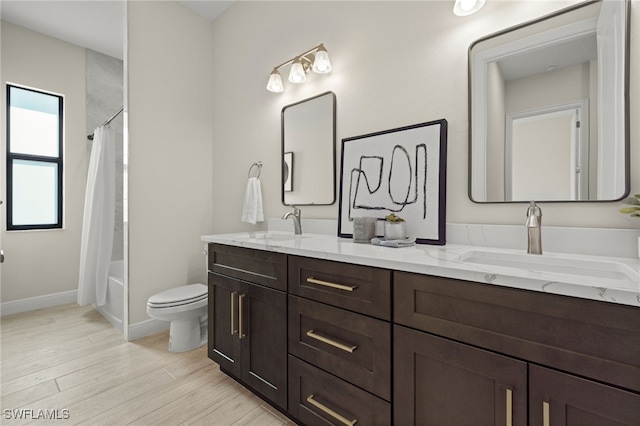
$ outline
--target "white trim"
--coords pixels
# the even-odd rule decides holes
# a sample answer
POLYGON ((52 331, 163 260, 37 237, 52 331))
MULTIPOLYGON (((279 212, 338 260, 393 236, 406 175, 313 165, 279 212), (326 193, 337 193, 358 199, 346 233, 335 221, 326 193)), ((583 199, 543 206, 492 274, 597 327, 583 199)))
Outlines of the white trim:
POLYGON ((476 57, 476 70, 482 72, 482 67, 477 67, 489 62, 496 61, 512 55, 533 51, 546 47, 552 46, 572 40, 581 38, 596 33, 596 26, 598 22, 598 17, 592 17, 528 36, 479 52, 476 57))
MULTIPOLYGON (((164 321, 153 319, 148 319, 134 324, 130 324, 128 330, 128 341, 132 341, 155 334, 162 331, 169 329, 170 325, 170 321, 164 321)), ((168 340, 167 343, 168 346, 168 340)))
POLYGON ((597 200, 619 199, 625 193, 627 170, 626 148, 627 138, 625 131, 625 120, 627 116, 625 96, 625 75, 627 71, 625 67, 625 40, 627 29, 626 3, 606 0, 603 4, 603 9, 597 26, 598 42, 598 57, 603 59, 598 61, 598 93, 597 97, 598 105, 598 127, 597 200))
POLYGON ((70 291, 39 296, 25 299, 6 302, 0 304, 0 316, 3 316, 26 312, 48 307, 56 306, 70 303, 77 302, 77 290, 70 291))

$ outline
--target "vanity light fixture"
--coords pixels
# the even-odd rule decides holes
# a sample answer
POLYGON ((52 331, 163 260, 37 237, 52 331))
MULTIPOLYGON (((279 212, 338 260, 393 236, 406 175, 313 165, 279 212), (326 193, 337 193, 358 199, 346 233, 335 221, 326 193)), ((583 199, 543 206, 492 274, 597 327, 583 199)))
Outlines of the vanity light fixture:
POLYGON ((485 0, 455 0, 453 11, 455 15, 460 16, 467 16, 472 14, 478 11, 484 6, 485 0))
POLYGON ((270 75, 267 86, 267 90, 277 93, 283 91, 282 78, 278 70, 282 67, 291 64, 288 80, 293 83, 298 84, 306 81, 306 74, 310 71, 320 74, 325 74, 331 72, 332 68, 327 51, 323 44, 319 45, 275 67, 270 75))
POLYGON ((331 72, 332 68, 327 51, 323 44, 320 44, 316 52, 314 63, 312 68, 315 73, 323 74, 331 72))
POLYGON ((302 64, 300 58, 295 58, 292 63, 288 80, 293 83, 302 83, 306 81, 306 73, 302 64))
POLYGON ((283 90, 283 86, 281 77, 277 69, 278 68, 274 68, 270 75, 269 80, 267 86, 267 90, 271 91, 272 92, 282 92, 283 90))

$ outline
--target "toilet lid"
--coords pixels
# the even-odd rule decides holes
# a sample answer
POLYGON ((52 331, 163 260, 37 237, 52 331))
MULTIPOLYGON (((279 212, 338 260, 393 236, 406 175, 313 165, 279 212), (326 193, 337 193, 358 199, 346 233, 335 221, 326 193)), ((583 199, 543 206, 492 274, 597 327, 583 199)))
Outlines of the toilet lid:
POLYGON ((148 300, 148 305, 160 306, 163 305, 171 305, 179 303, 193 302, 207 298, 208 287, 202 284, 192 284, 169 289, 152 296, 148 300))

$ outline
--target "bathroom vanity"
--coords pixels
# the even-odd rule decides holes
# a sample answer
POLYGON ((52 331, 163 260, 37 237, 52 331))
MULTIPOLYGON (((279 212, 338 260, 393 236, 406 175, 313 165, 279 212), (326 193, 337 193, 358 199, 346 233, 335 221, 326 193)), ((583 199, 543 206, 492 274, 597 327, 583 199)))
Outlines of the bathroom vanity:
MULTIPOLYGON (((327 235, 295 235, 274 232, 203 236, 208 245, 209 283, 209 357, 220 364, 221 369, 301 424, 363 424, 506 424, 510 425, 575 424, 636 424, 640 418, 640 294, 639 261, 621 259, 620 270, 594 277, 583 276, 581 281, 601 283, 584 285, 566 273, 534 271, 482 263, 481 250, 462 246, 421 246, 397 249, 366 245, 327 235)), ((582 256, 581 262, 598 262, 594 257, 582 256)))
POLYGON ((210 244, 208 254, 208 277, 209 293, 208 356, 219 364, 222 370, 246 384, 282 409, 286 409, 287 392, 286 373, 287 340, 285 331, 287 327, 287 305, 286 300, 287 278, 287 256, 283 254, 220 245, 210 244))

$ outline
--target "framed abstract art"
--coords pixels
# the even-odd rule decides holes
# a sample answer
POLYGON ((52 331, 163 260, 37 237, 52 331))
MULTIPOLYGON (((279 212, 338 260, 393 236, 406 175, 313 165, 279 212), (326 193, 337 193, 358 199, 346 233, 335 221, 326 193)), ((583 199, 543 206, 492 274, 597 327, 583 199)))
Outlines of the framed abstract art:
POLYGON ((445 245, 447 121, 443 119, 344 139, 342 146, 338 237, 352 238, 354 217, 375 217, 382 220, 392 212, 406 221, 407 236, 415 238, 417 243, 440 245, 445 245))

